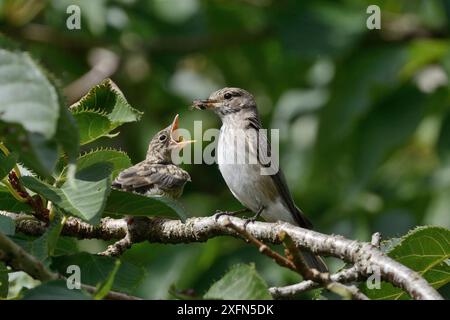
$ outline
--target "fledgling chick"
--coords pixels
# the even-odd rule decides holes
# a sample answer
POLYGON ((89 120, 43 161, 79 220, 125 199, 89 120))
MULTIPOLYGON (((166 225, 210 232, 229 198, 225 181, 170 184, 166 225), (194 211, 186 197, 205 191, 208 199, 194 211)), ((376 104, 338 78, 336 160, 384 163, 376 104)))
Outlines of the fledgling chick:
POLYGON ((176 115, 171 125, 160 131, 151 139, 145 160, 121 172, 114 181, 112 185, 115 188, 138 193, 145 195, 157 195, 175 198, 180 197, 186 182, 191 181, 189 174, 184 170, 174 164, 171 155, 173 150, 180 150, 187 145, 195 141, 192 140, 186 141, 175 132, 178 127, 178 115, 176 115))
MULTIPOLYGON (((217 156, 219 169, 227 185, 234 196, 247 208, 257 214, 247 221, 253 221, 260 215, 267 221, 284 221, 308 229, 312 228, 312 224, 295 204, 288 187, 281 169, 271 174, 263 175, 262 171, 268 162, 266 157, 271 154, 271 148, 265 132, 261 131, 262 127, 254 98, 248 91, 238 88, 224 88, 211 94, 207 100, 197 100, 193 102, 193 107, 199 109, 209 109, 215 112, 222 120, 217 150, 217 156), (252 163, 248 162, 242 163, 230 163, 228 159, 239 159, 243 152, 248 152, 253 159, 258 160, 252 163), (238 138, 242 144, 235 143, 238 138)), ((304 250, 302 254, 308 266, 322 272, 327 272, 327 267, 322 258, 304 250)))

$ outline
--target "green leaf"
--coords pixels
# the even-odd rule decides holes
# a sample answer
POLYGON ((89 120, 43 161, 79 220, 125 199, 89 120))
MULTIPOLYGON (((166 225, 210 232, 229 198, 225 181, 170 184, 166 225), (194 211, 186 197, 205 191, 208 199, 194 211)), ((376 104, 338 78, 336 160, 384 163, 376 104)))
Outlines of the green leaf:
POLYGON ((100 128, 103 128, 103 134, 99 136, 105 135, 122 124, 137 121, 141 118, 142 113, 131 107, 126 100, 123 94, 115 84, 110 79, 106 79, 101 84, 94 87, 90 90, 88 94, 75 104, 71 106, 71 109, 75 115, 87 112, 91 112, 91 115, 92 119, 83 119, 83 128, 80 127, 81 136, 83 137, 87 136, 92 138, 91 139, 96 135, 83 133, 86 128, 98 134, 101 132, 100 128), (93 119, 95 117, 100 120, 100 117, 92 115, 92 113, 96 113, 98 115, 105 115, 110 122, 109 131, 105 132, 107 130, 106 125, 106 121, 101 120, 101 125, 97 125, 93 119), (86 126, 86 123, 90 123, 96 130, 86 126))
POLYGON ((18 154, 20 160, 25 166, 41 176, 50 177, 55 167, 56 162, 58 158, 58 146, 55 139, 46 140, 41 134, 28 132, 18 125, 8 124, 2 123, 0 120, 0 139, 5 142, 8 148, 18 154))
POLYGON ((110 149, 103 149, 98 150, 93 150, 80 156, 77 161, 77 166, 78 170, 82 170, 87 167, 99 162, 106 163, 110 164, 112 168, 112 180, 118 175, 118 173, 131 166, 131 161, 126 153, 118 150, 110 149))
POLYGON ((107 79, 100 84, 94 87, 90 90, 88 94, 75 104, 71 106, 71 109, 80 129, 80 138, 81 144, 87 144, 101 137, 111 137, 110 132, 119 126, 124 123, 138 121, 142 113, 133 108, 129 105, 121 91, 118 88, 110 79, 107 79))
POLYGON ((18 213, 24 212, 26 213, 30 213, 32 212, 32 208, 27 204, 22 202, 17 201, 8 191, 5 187, 1 186, 0 187, 0 210, 1 210, 18 213))
POLYGON ((9 51, 4 49, 0 49, 0 102, 0 120, 7 123, 19 124, 28 131, 42 135, 47 140, 53 138, 56 132, 60 108, 59 99, 56 89, 53 87, 41 69, 31 58, 28 54, 16 51, 9 51))
POLYGON ((240 300, 268 300, 272 299, 266 283, 256 271, 254 264, 248 265, 241 264, 233 267, 220 280, 213 284, 204 297, 206 299, 240 300))
POLYGON ((0 299, 2 298, 6 298, 8 295, 9 287, 9 283, 8 270, 6 266, 3 262, 0 261, 0 299))
POLYGON ((416 39, 411 42, 408 47, 408 60, 403 67, 400 73, 401 77, 406 79, 411 77, 421 68, 425 66, 440 60, 448 53, 450 48, 450 44, 447 40, 433 39, 416 39))
POLYGON ((74 118, 70 112, 65 106, 61 104, 60 113, 60 117, 58 121, 57 131, 55 139, 61 145, 63 150, 67 156, 70 164, 71 163, 75 162, 79 152, 79 146, 80 142, 79 131, 77 124, 74 118))
POLYGON ((51 256, 53 256, 58 244, 59 237, 62 229, 62 219, 61 214, 56 213, 54 218, 51 222, 49 226, 43 234, 37 238, 31 238, 33 237, 26 238, 16 237, 15 236, 13 240, 29 253, 41 261, 46 265, 50 262, 48 258, 51 256))
MULTIPOLYGON (((393 244, 387 253, 391 258, 416 271, 428 281, 433 287, 437 289, 450 282, 450 230, 439 227, 418 227, 406 235, 399 241, 393 242, 397 244, 393 244)), ((381 282, 381 289, 368 289, 365 283, 363 286, 363 290, 370 299, 391 299, 395 300, 404 299, 410 299, 409 295, 402 290, 386 282, 381 282)))
POLYGON ((355 171, 357 176, 357 180, 361 183, 366 181, 371 175, 375 169, 388 153, 406 141, 409 136, 414 132, 420 121, 424 110, 425 103, 425 95, 418 91, 418 89, 409 85, 405 85, 397 90, 391 95, 384 99, 372 109, 360 123, 355 152, 354 157, 355 171))
POLYGON ((69 237, 60 236, 58 239, 56 246, 54 249, 53 256, 57 256, 73 254, 79 252, 78 246, 78 242, 75 238, 69 237))
POLYGON ((9 173, 14 167, 16 163, 18 158, 17 154, 13 153, 8 154, 7 156, 5 155, 0 151, 0 180, 3 180, 9 173))
POLYGON ((450 300, 450 284, 448 284, 444 286, 439 289, 439 292, 444 299, 446 300, 450 300))
POLYGON ((0 96, 4 103, 0 109, 1 116, 4 138, 13 148, 17 148, 23 162, 42 175, 50 176, 57 157, 57 144, 61 145, 70 162, 74 161, 78 153, 79 143, 78 131, 75 120, 65 106, 57 88, 47 76, 45 71, 38 66, 26 53, 0 50, 0 75, 5 82, 0 81, 0 96), (6 81, 8 77, 2 73, 6 73, 13 79, 6 81))
MULTIPOLYGON (((74 264, 79 266, 81 270, 82 278, 83 283, 96 286, 104 282, 113 271, 116 265, 116 259, 109 257, 94 255, 83 252, 77 254, 54 257, 52 260, 52 268, 64 275, 68 266, 74 264)), ((111 290, 122 292, 131 293, 141 282, 144 278, 145 274, 145 270, 141 267, 129 262, 122 262, 117 272, 116 272, 111 290)))
POLYGON ((94 296, 95 301, 96 300, 100 300, 104 298, 109 292, 111 289, 114 282, 115 277, 119 269, 121 264, 120 260, 116 260, 115 263, 113 270, 110 272, 107 278, 99 287, 97 291, 94 296))
POLYGON ((43 182, 33 177, 23 177, 22 181, 25 186, 31 190, 41 195, 52 202, 56 206, 65 212, 74 215, 94 224, 98 223, 106 203, 107 196, 109 195, 111 182, 111 166, 107 163, 96 163, 77 172, 73 183, 66 182, 59 188, 54 187, 43 182))
POLYGON ((177 217, 184 221, 186 220, 186 211, 178 201, 168 198, 160 196, 145 196, 134 193, 117 190, 113 189, 105 207, 104 215, 120 215, 143 216, 158 216, 163 215, 177 217))
POLYGON ((52 256, 58 256, 72 254, 78 252, 77 242, 74 238, 64 237, 58 237, 55 245, 49 245, 49 237, 50 239, 54 236, 53 225, 49 227, 53 230, 47 230, 44 234, 37 238, 30 236, 25 235, 20 233, 10 237, 15 243, 22 247, 25 251, 34 256, 42 262, 47 266, 48 266, 52 260, 48 259, 49 255, 49 249, 53 248, 53 252, 52 256))
MULTIPOLYGON (((126 153, 118 150, 110 149, 99 149, 93 150, 82 155, 77 159, 76 163, 76 167, 79 171, 89 166, 94 165, 100 162, 107 163, 111 166, 112 170, 112 179, 114 180, 118 173, 127 168, 131 166, 131 161, 126 153)), ((57 180, 57 185, 60 185, 69 179, 68 175, 70 171, 70 165, 63 168, 57 180)), ((64 164, 60 163, 62 162, 58 163, 59 169, 64 164)))
MULTIPOLYGON (((329 103, 325 106, 320 115, 320 123, 317 146, 321 154, 335 154, 335 148, 341 148, 343 139, 349 135, 356 121, 370 108, 372 100, 372 93, 380 87, 394 84, 397 80, 397 76, 398 72, 406 60, 406 53, 404 49, 400 47, 391 46, 387 48, 366 49, 361 52, 358 51, 338 65, 337 76, 333 86, 329 103)), ((322 159, 321 155, 318 160, 322 159)))
MULTIPOLYGON (((276 19, 274 19, 274 26, 284 49, 295 52, 298 56, 305 57, 313 57, 321 54, 325 52, 331 56, 338 55, 352 45, 366 31, 364 10, 351 10, 347 7, 345 13, 337 3, 330 2, 316 3, 312 4, 299 1, 292 1, 290 5, 279 7, 271 14, 276 14, 276 19)), ((251 17, 255 13, 250 13, 251 17)))
POLYGON ((46 265, 48 263, 47 256, 48 258, 47 247, 45 239, 41 238, 45 235, 37 238, 31 238, 33 237, 20 234, 16 234, 16 235, 11 237, 12 240, 30 254, 35 257, 46 265))
POLYGON ((91 142, 101 137, 106 136, 111 132, 114 128, 107 116, 103 114, 96 111, 84 110, 79 112, 75 112, 73 115, 78 125, 80 132, 80 144, 83 145, 91 142))
POLYGON ((2 233, 6 235, 11 236, 15 234, 15 224, 13 220, 13 219, 3 215, 0 215, 0 233, 2 233))
POLYGON ((62 146, 63 150, 68 154, 69 159, 73 161, 78 150, 78 140, 76 127, 71 126, 70 115, 61 102, 60 96, 56 87, 50 82, 45 72, 28 54, 15 50, 0 49, 0 102, 0 139, 19 155, 20 161, 40 175, 47 177, 51 177, 58 155, 58 145, 62 146))
POLYGON ((87 300, 92 299, 88 294, 81 290, 74 289, 72 290, 68 289, 67 286, 66 281, 62 280, 53 280, 40 285, 36 287, 25 292, 23 296, 23 300, 87 300))
POLYGON ((63 227, 63 217, 61 213, 57 212, 57 210, 55 210, 55 215, 52 221, 51 222, 49 227, 46 232, 42 237, 46 239, 47 251, 48 256, 53 256, 63 227))

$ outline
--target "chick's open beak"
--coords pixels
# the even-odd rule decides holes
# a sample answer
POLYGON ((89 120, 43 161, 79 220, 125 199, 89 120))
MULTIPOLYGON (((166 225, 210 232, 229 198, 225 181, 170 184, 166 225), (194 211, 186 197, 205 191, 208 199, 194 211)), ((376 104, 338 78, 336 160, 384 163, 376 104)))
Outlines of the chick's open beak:
POLYGON ((188 140, 184 141, 183 138, 177 131, 179 125, 178 118, 179 120, 179 115, 177 114, 174 119, 171 125, 170 136, 170 146, 174 148, 178 148, 181 149, 187 145, 196 141, 194 140, 188 140))
POLYGON ((218 101, 211 99, 205 99, 203 100, 194 100, 192 106, 192 108, 203 110, 208 109, 214 108, 217 106, 218 102, 218 101))

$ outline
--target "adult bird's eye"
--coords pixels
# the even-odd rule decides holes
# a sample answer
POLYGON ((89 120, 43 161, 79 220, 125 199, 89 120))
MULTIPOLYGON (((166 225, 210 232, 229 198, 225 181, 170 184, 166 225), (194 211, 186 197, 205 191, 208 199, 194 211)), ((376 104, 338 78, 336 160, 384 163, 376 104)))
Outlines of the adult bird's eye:
POLYGON ((229 99, 231 99, 232 95, 231 93, 225 93, 224 96, 224 98, 228 100, 229 99))
POLYGON ((163 134, 159 136, 159 140, 161 141, 165 141, 167 138, 167 136, 163 134))

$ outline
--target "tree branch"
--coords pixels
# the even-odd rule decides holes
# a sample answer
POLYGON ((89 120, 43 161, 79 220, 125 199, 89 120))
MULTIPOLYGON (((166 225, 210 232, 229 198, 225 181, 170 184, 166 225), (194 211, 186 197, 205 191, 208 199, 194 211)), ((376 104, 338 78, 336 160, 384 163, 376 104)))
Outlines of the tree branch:
MULTIPOLYGON (((106 300, 143 300, 143 299, 138 297, 114 291, 109 291, 107 295, 103 298, 106 300)), ((92 294, 94 294, 98 291, 96 287, 83 284, 81 284, 81 288, 82 288, 86 291, 92 294)))
POLYGON ((280 236, 286 247, 286 254, 287 258, 274 251, 268 246, 248 233, 245 229, 240 229, 229 221, 225 222, 227 226, 241 235, 244 240, 255 245, 261 253, 262 253, 273 259, 279 265, 290 269, 300 274, 304 279, 311 280, 311 283, 315 284, 318 286, 323 286, 332 291, 340 295, 344 298, 350 298, 360 300, 368 300, 368 297, 363 294, 354 286, 347 286, 338 282, 331 280, 328 273, 324 274, 321 273, 316 270, 309 269, 300 257, 298 248, 296 248, 290 237, 285 233, 280 236))
POLYGON ((129 232, 127 232, 125 237, 111 245, 104 251, 100 253, 99 254, 99 255, 115 257, 119 256, 132 246, 132 244, 131 237, 129 232))
POLYGON ((241 235, 244 240, 255 245, 258 249, 258 251, 266 255, 274 260, 278 264, 283 267, 287 268, 293 271, 298 272, 296 267, 293 262, 274 251, 268 246, 248 233, 245 229, 241 229, 239 228, 228 220, 225 223, 226 226, 233 230, 237 233, 241 235))
MULTIPOLYGON (((296 296, 301 293, 314 289, 319 288, 321 285, 318 283, 311 280, 306 280, 299 283, 292 285, 281 287, 272 287, 268 290, 275 299, 282 299, 291 298, 296 296)), ((330 275, 330 280, 336 282, 344 284, 359 281, 363 278, 359 273, 357 268, 353 266, 353 267, 346 269, 334 274, 330 275)))
POLYGON ((322 273, 315 269, 309 268, 304 261, 301 255, 292 238, 287 233, 283 232, 281 235, 281 238, 286 249, 286 254, 289 258, 294 264, 299 273, 303 276, 304 279, 312 281, 319 284, 329 290, 339 295, 345 299, 368 300, 370 299, 361 292, 357 287, 353 286, 347 286, 341 283, 335 281, 331 279, 329 273, 322 273))
MULTIPOLYGON (((285 223, 254 222, 246 226, 246 231, 256 239, 280 245, 281 241, 279 235, 283 232, 289 234, 296 246, 302 249, 307 250, 319 255, 336 257, 356 266, 360 275, 364 277, 370 276, 373 270, 379 270, 382 279, 404 290, 415 299, 442 299, 438 292, 427 283, 420 275, 385 255, 376 247, 369 243, 346 239, 337 235, 326 235, 312 230, 308 230, 285 223)), ((238 233, 225 225, 228 218, 235 226, 243 229, 245 220, 234 217, 220 217, 216 219, 211 215, 210 217, 193 218, 189 219, 184 223, 178 220, 155 217, 140 220, 133 229, 132 236, 133 242, 178 243, 204 242, 213 237, 226 235, 238 237, 238 233)), ((124 219, 103 218, 98 226, 92 226, 75 218, 71 218, 65 223, 61 235, 72 236, 79 238, 97 238, 106 240, 121 239, 127 235, 127 225, 124 219)), ((17 224, 17 230, 26 233, 28 229, 34 232, 46 230, 39 221, 24 220, 17 224)))
MULTIPOLYGON (((144 299, 138 297, 129 295, 127 294, 114 291, 109 291, 107 295, 103 298, 106 300, 142 300, 144 299)), ((96 293, 98 289, 96 287, 84 284, 81 284, 81 288, 85 290, 85 291, 89 293, 94 294, 96 293)), ((66 278, 64 277, 60 277, 65 280, 66 278)))

